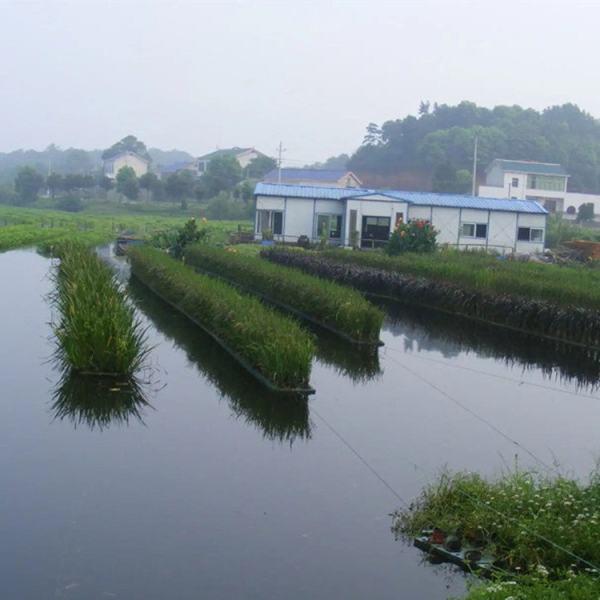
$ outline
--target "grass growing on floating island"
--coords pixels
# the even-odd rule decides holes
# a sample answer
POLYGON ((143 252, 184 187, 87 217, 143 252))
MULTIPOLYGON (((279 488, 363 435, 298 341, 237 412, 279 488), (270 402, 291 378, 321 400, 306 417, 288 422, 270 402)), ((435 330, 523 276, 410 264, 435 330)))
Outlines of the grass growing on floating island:
POLYGON ((478 292, 497 294, 509 294, 529 299, 543 300, 563 306, 578 306, 600 310, 600 268, 594 264, 568 266, 504 260, 485 252, 471 251, 445 250, 427 254, 406 253, 393 257, 377 252, 352 252, 336 250, 326 250, 323 255, 336 261, 422 277, 438 281, 455 283, 478 292))
POLYGON ((313 337, 292 320, 263 305, 259 300, 241 293, 228 284, 208 276, 199 274, 159 250, 152 248, 132 248, 129 253, 133 274, 145 284, 195 321, 200 323, 267 379, 280 388, 307 388, 309 379, 314 348, 313 337))
POLYGON ((396 513, 393 527, 397 533, 408 538, 419 535, 422 530, 437 527, 447 535, 455 535, 463 541, 481 540, 496 558, 499 567, 516 574, 557 578, 563 577, 568 571, 583 573, 589 572, 600 563, 600 477, 595 473, 586 485, 563 477, 546 478, 536 474, 517 472, 492 481, 471 473, 442 474, 437 481, 425 488, 409 509, 396 513))
POLYGON ((560 580, 551 580, 541 577, 519 577, 510 581, 501 581, 490 583, 481 583, 472 586, 464 600, 592 600, 600 597, 600 581, 597 576, 585 574, 576 574, 560 580))
MULTIPOLYGON (((498 325, 592 348, 600 348, 600 313, 599 309, 582 306, 565 306, 542 300, 511 294, 507 288, 504 292, 481 291, 452 281, 419 276, 392 269, 385 269, 374 266, 381 257, 357 252, 348 252, 342 255, 328 252, 310 252, 277 248, 263 252, 263 256, 276 263, 299 268, 309 273, 355 287, 370 293, 387 297, 400 301, 462 315, 498 325), (341 260, 347 254, 349 260, 341 260)), ((498 260, 488 257, 466 257, 466 260, 498 260)), ((590 296, 597 295, 597 291, 591 291, 590 296)), ((546 269, 548 265, 536 265, 546 269)))
POLYGON ((186 263, 232 280, 248 290, 259 294, 270 300, 283 304, 308 316, 357 341, 376 343, 379 339, 379 334, 383 319, 383 312, 369 302, 358 292, 346 287, 301 272, 297 270, 270 263, 259 258, 236 253, 235 247, 225 250, 198 245, 186 249, 186 263))
POLYGON ((56 289, 51 299, 58 313, 58 321, 54 327, 57 346, 56 355, 63 369, 81 373, 130 375, 140 368, 148 352, 145 333, 140 322, 135 316, 134 308, 126 299, 112 271, 93 251, 80 244, 66 243, 61 248, 60 263, 54 274, 56 289))

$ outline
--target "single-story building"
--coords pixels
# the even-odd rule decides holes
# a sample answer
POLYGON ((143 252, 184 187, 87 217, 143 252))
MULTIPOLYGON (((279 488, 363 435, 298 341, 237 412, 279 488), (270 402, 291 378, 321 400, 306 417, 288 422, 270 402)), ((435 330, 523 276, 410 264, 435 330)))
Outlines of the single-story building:
POLYGON ((356 175, 350 171, 345 169, 324 169, 302 168, 286 168, 274 169, 265 175, 262 181, 272 183, 282 183, 298 185, 306 185, 330 187, 348 187, 357 188, 362 186, 362 183, 356 175))
POLYGON ((260 182, 255 189, 256 208, 255 223, 255 236, 260 240, 263 232, 268 229, 277 241, 296 242, 301 235, 315 241, 326 238, 329 243, 346 247, 357 244, 364 248, 382 246, 388 239, 398 223, 419 220, 429 221, 438 231, 437 243, 462 248, 479 248, 507 252, 517 251, 527 253, 543 251, 548 211, 537 202, 433 193, 316 186, 301 186, 260 182))

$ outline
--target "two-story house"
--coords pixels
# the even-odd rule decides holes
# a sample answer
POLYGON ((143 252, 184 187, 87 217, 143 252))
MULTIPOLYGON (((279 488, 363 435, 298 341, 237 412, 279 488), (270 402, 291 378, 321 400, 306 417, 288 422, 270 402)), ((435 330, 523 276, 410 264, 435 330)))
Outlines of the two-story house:
POLYGON ((559 164, 516 160, 494 159, 485 171, 485 184, 479 186, 479 197, 508 198, 518 200, 532 200, 540 203, 550 212, 564 212, 567 194, 568 172, 559 164))

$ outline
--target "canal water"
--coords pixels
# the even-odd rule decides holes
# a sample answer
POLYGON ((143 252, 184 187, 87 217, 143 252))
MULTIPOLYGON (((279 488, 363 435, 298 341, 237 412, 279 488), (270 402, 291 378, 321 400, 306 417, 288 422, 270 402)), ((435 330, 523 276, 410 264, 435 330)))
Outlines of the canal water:
POLYGON ((139 390, 114 392, 76 381, 61 381, 52 363, 49 260, 29 250, 0 254, 0 376, 2 380, 0 414, 0 581, 2 598, 11 599, 278 599, 389 599, 440 600, 463 593, 466 579, 452 568, 430 565, 414 547, 393 537, 390 513, 408 503, 444 468, 477 471, 490 476, 517 466, 585 478, 594 467, 600 445, 597 433, 600 401, 597 358, 537 340, 406 307, 389 304, 378 358, 361 355, 332 338, 321 336, 311 382, 317 393, 306 402, 272 397, 253 381, 208 338, 134 282, 129 287, 154 347, 139 390))

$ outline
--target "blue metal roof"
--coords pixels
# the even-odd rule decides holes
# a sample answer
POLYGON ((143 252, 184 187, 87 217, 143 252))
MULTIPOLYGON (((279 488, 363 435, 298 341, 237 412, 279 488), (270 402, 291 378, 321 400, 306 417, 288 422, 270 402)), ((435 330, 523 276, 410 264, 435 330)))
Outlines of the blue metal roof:
POLYGON ((532 161, 518 160, 496 159, 488 166, 487 170, 491 169, 494 166, 499 166, 503 171, 514 172, 519 172, 535 174, 550 175, 568 176, 567 172, 560 164, 550 163, 544 163, 532 161))
POLYGON ((256 185, 255 195, 317 199, 342 200, 354 198, 367 197, 375 194, 386 196, 392 201, 403 201, 413 205, 502 211, 537 214, 547 214, 546 210, 538 203, 533 201, 515 200, 504 198, 487 198, 462 195, 390 190, 380 190, 360 188, 345 188, 267 183, 261 182, 256 185))
MULTIPOLYGON (((291 180, 322 181, 335 182, 345 176, 349 171, 341 169, 321 169, 299 168, 281 168, 281 176, 282 180, 291 180)), ((278 169, 274 169, 265 175, 264 181, 269 182, 277 182, 279 176, 278 169)))

